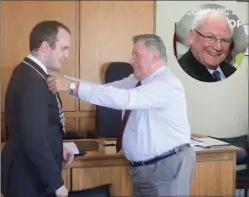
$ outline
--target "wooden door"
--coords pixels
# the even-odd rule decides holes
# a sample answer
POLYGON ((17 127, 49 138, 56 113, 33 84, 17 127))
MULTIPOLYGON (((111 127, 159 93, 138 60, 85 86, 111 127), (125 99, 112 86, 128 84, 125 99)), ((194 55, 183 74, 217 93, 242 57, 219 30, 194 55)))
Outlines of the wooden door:
MULTIPOLYGON (((132 44, 132 36, 143 33, 154 33, 154 1, 80 1, 80 63, 79 78, 87 80, 102 83, 106 68, 109 63, 115 61, 124 61, 128 62, 131 56, 132 44)), ((81 129, 94 127, 94 114, 95 106, 80 100, 79 107, 80 114, 85 114, 80 119, 80 127, 81 129)))
MULTIPOLYGON (((1 4, 1 38, 2 42, 1 61, 1 99, 1 106, 2 118, 3 120, 5 94, 8 82, 13 70, 20 62, 23 58, 29 54, 29 35, 32 28, 39 22, 43 20, 57 20, 68 26, 72 32, 71 41, 72 47, 70 53, 70 57, 62 69, 65 74, 72 76, 76 76, 76 67, 78 67, 78 42, 77 38, 78 28, 78 2, 74 1, 3 1, 1 4)), ((61 95, 65 112, 75 112, 76 110, 75 99, 70 98, 68 95, 61 95)), ((75 129, 75 120, 67 116, 67 128, 74 127, 75 129)))
MULTIPOLYGON (((1 26, 2 32, 1 36, 2 44, 1 72, 3 73, 1 78, 2 86, 2 103, 2 118, 4 111, 4 101, 6 88, 13 69, 28 53, 29 41, 29 34, 33 26, 38 22, 42 20, 59 20, 69 27, 72 32, 72 47, 70 53, 70 59, 64 66, 62 71, 67 75, 96 82, 101 82, 106 68, 109 62, 116 61, 129 61, 131 56, 132 40, 132 35, 143 33, 150 33, 154 32, 154 1, 148 1, 76 1, 3 1, 1 9, 1 18, 2 22, 1 26)), ((95 113, 95 107, 85 102, 74 99, 67 95, 62 95, 63 105, 65 113, 67 130, 85 131, 94 129, 95 113)))

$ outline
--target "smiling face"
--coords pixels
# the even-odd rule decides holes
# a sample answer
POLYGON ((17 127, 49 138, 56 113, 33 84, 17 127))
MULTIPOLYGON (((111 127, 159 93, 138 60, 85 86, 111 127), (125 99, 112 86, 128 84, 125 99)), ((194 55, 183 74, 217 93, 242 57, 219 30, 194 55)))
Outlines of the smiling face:
POLYGON ((189 36, 189 41, 191 48, 193 54, 197 60, 205 66, 210 68, 214 68, 218 67, 221 62, 225 60, 228 54, 230 48, 232 35, 229 27, 225 18, 223 17, 216 17, 204 20, 202 24, 196 29, 190 31, 189 36))

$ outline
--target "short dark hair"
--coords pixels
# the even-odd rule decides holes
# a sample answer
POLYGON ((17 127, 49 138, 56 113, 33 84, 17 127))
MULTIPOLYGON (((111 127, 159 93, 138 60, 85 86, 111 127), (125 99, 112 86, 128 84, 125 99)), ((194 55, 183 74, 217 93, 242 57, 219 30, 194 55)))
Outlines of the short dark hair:
POLYGON ((37 51, 41 45, 43 41, 47 41, 53 49, 55 46, 56 41, 58 41, 57 36, 60 27, 61 28, 65 30, 70 34, 70 31, 68 27, 60 22, 56 21, 44 21, 40 22, 34 27, 30 33, 30 52, 35 51, 37 51))

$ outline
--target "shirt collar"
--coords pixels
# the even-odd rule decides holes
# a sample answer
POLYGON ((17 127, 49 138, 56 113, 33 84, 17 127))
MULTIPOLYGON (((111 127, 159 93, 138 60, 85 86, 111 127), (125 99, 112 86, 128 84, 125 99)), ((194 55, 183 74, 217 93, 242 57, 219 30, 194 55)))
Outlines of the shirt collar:
POLYGON ((142 81, 141 79, 141 84, 143 84, 150 80, 151 79, 163 70, 166 69, 166 66, 163 66, 161 67, 154 72, 150 75, 144 79, 142 81))
POLYGON ((211 73, 209 74, 213 74, 215 71, 220 71, 218 72, 222 73, 222 71, 220 67, 216 68, 218 69, 211 69, 207 68, 207 70, 211 73))
POLYGON ((40 61, 35 57, 33 55, 29 54, 27 57, 33 61, 43 69, 46 74, 48 74, 48 72, 46 66, 42 63, 40 62, 42 61, 40 61))

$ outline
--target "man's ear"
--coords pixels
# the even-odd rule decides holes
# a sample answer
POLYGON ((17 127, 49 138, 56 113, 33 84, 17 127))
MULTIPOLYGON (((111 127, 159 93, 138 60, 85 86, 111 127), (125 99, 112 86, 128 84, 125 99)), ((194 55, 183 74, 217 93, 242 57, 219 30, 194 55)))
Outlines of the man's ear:
POLYGON ((50 44, 46 41, 43 41, 41 44, 40 48, 43 53, 47 53, 50 52, 51 48, 50 44))
POLYGON ((160 58, 159 53, 156 51, 153 52, 153 56, 152 59, 153 57, 153 62, 157 62, 160 58))
POLYGON ((193 30, 190 30, 189 33, 189 45, 191 46, 193 44, 194 38, 194 34, 193 30))

